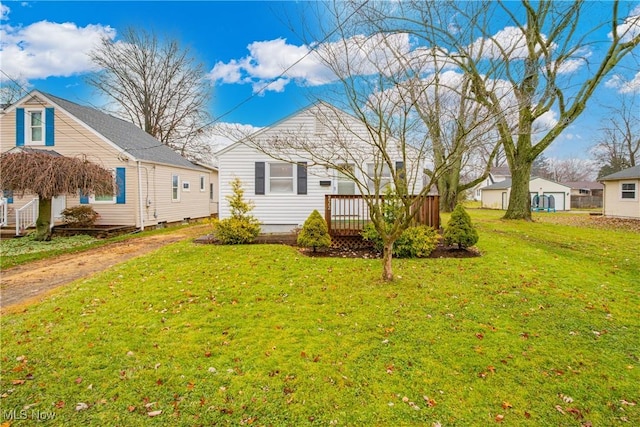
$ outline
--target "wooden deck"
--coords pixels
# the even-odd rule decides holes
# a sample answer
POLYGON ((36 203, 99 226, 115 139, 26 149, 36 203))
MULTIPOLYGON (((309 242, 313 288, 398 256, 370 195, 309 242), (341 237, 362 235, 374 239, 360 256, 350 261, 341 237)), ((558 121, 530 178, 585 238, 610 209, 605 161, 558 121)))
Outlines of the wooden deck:
MULTIPOLYGON (((335 246, 363 247, 362 239, 360 234, 366 224, 370 222, 369 209, 365 197, 372 196, 352 195, 325 195, 325 219, 327 223, 330 235, 335 246)), ((440 228, 439 203, 439 195, 430 195, 420 199, 416 200, 412 206, 412 213, 416 212, 413 222, 414 225, 427 225, 436 229, 440 228)), ((384 200, 383 195, 379 199, 384 200)))

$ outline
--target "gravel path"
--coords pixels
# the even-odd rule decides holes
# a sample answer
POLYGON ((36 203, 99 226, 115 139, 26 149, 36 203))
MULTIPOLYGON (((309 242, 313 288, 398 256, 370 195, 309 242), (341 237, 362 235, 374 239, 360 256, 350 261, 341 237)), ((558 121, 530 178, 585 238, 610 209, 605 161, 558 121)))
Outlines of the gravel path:
POLYGON ((78 253, 59 256, 29 263, 5 270, 0 273, 0 310, 19 309, 22 305, 36 302, 52 290, 60 286, 81 278, 85 278, 128 260, 154 251, 168 244, 202 235, 208 230, 207 226, 193 226, 195 227, 182 228, 175 231, 151 236, 135 238, 122 242, 110 244, 78 253))

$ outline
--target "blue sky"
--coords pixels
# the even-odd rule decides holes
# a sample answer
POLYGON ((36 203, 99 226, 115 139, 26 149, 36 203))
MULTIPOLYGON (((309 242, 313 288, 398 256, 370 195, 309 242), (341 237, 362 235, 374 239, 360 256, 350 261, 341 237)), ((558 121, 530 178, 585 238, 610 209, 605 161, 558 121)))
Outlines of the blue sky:
MULTIPOLYGON (((284 69, 308 52, 309 48, 301 38, 300 18, 310 3, 288 1, 284 2, 206 1, 187 2, 155 1, 132 2, 128 1, 90 2, 78 1, 4 1, 1 5, 0 38, 0 69, 15 78, 20 77, 27 89, 38 89, 85 105, 98 105, 97 94, 83 80, 91 68, 85 53, 102 34, 117 39, 119 34, 128 26, 145 28, 178 40, 189 47, 210 73, 213 95, 210 114, 223 122, 236 123, 258 127, 267 126, 309 104, 309 92, 322 89, 329 80, 323 67, 309 57, 289 72, 288 78, 278 78, 284 69), (267 89, 257 93, 267 83, 267 89)), ((640 85, 640 75, 636 58, 635 70, 627 68, 626 74, 620 77, 626 86, 612 76, 591 101, 585 114, 559 137, 545 153, 547 157, 567 158, 574 157, 586 158, 601 125, 601 120, 606 114, 602 107, 615 105, 617 92, 631 84, 640 85)), ((631 9, 639 10, 640 2, 627 2, 631 9)), ((606 39, 607 27, 595 36, 606 39)), ((598 14, 594 13, 593 18, 596 23, 598 14)))

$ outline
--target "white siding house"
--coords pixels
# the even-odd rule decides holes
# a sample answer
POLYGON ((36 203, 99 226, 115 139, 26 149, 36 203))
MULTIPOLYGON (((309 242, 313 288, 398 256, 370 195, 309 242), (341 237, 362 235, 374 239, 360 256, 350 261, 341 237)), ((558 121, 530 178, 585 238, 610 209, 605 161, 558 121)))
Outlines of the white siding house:
MULTIPOLYGON (((101 112, 40 91, 33 91, 25 97, 2 112, 0 116, 0 153, 12 150, 45 150, 55 155, 82 157, 113 170, 118 186, 118 194, 109 197, 79 194, 62 196, 54 199, 54 220, 58 220, 62 209, 81 204, 91 205, 100 215, 97 225, 122 225, 143 228, 165 222, 169 223, 191 218, 209 217, 218 206, 212 199, 210 188, 217 178, 217 170, 193 164, 133 124, 101 112)), ((4 191, 11 214, 34 198, 34 194, 19 197, 4 191)))
POLYGON ((640 166, 635 166, 604 177, 599 180, 604 184, 603 207, 603 212, 605 216, 628 218, 640 218, 640 166))
POLYGON ((492 167, 489 174, 487 178, 480 183, 475 186, 472 190, 472 196, 473 200, 480 201, 482 197, 482 189, 495 183, 502 182, 511 177, 511 175, 508 166, 501 166, 499 167, 492 167))
MULTIPOLYGON (((552 196, 553 198, 555 211, 567 211, 571 209, 570 187, 538 177, 532 177, 529 183, 529 189, 533 206, 533 201, 537 195, 540 201, 542 196, 552 196)), ((483 208, 507 210, 511 189, 511 179, 509 178, 504 180, 482 188, 481 191, 481 205, 483 208)))
MULTIPOLYGON (((219 217, 224 218, 230 217, 230 209, 227 197, 231 195, 230 182, 236 178, 241 180, 245 198, 255 204, 252 213, 261 222, 263 232, 289 231, 302 225, 315 208, 322 214, 325 208, 325 194, 361 194, 355 182, 327 166, 325 162, 315 161, 309 151, 335 148, 336 164, 346 164, 355 171, 359 181, 366 184, 375 164, 373 148, 365 142, 366 133, 362 124, 352 116, 327 104, 318 103, 300 111, 246 138, 227 147, 216 154, 219 170, 220 194, 219 217), (290 147, 275 150, 266 154, 267 150, 255 148, 269 142, 294 138, 304 141, 304 147, 314 148, 297 150, 290 147), (351 137, 348 150, 344 151, 345 141, 336 144, 337 139, 351 137)), ((405 156, 394 142, 392 148, 388 148, 395 170, 383 169, 382 180, 401 169, 405 171, 412 193, 416 194, 423 189, 422 164, 417 155, 405 156)))

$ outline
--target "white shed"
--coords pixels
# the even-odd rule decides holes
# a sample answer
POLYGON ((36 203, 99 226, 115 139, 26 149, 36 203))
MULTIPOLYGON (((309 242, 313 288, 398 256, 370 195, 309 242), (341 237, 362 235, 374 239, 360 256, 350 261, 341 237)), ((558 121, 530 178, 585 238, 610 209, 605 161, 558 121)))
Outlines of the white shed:
MULTIPOLYGON (((543 196, 546 196, 547 200, 553 200, 553 209, 556 211, 569 211, 571 208, 571 200, 570 198, 571 188, 562 184, 541 178, 537 177, 532 177, 529 183, 529 189, 532 202, 538 200, 542 203, 543 196), (536 200, 534 196, 539 196, 536 200)), ((483 208, 507 210, 508 206, 512 183, 510 178, 486 187, 481 189, 481 205, 483 208)))

